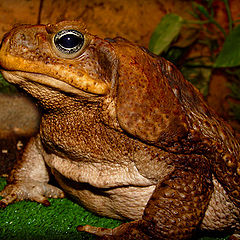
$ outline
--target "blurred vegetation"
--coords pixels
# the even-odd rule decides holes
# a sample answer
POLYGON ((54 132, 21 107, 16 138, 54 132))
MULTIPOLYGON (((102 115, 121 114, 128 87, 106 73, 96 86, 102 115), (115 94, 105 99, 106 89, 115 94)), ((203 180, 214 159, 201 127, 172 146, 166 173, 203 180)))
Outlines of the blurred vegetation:
MULTIPOLYGON (((205 97, 208 93, 209 83, 214 70, 219 69, 230 81, 229 88, 232 90, 231 99, 240 100, 240 28, 239 21, 233 21, 230 10, 228 0, 221 0, 224 4, 227 17, 228 17, 228 27, 227 32, 215 18, 216 14, 213 7, 214 0, 206 0, 202 1, 203 5, 193 1, 191 14, 195 20, 186 20, 175 14, 168 14, 164 16, 152 35, 149 44, 149 50, 154 53, 163 57, 174 63, 181 71, 187 80, 194 84, 205 97), (197 46, 201 49, 193 50, 199 54, 194 56, 192 49, 197 46)), ((235 119, 240 120, 240 107, 237 101, 230 101, 230 113, 235 119)))

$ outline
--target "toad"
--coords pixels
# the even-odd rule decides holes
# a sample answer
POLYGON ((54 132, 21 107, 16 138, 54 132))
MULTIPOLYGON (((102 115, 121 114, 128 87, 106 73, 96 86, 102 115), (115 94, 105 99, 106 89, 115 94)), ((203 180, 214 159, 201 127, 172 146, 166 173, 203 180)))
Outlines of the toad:
POLYGON ((3 76, 11 83, 15 84, 33 97, 38 105, 42 115, 39 133, 30 140, 20 160, 9 175, 8 184, 1 193, 3 197, 0 203, 3 208, 11 203, 25 199, 39 202, 45 205, 49 204, 48 198, 61 198, 66 193, 72 195, 86 208, 100 215, 118 219, 131 220, 112 230, 99 228, 92 226, 79 226, 78 230, 93 233, 107 239, 189 239, 199 230, 229 230, 239 234, 240 179, 239 142, 230 126, 220 118, 215 113, 205 102, 199 91, 186 80, 173 64, 122 38, 102 39, 89 33, 80 21, 65 21, 54 25, 22 25, 14 28, 4 36, 0 51, 0 63, 3 76), (60 188, 50 185, 49 180, 50 174, 55 176, 60 188))

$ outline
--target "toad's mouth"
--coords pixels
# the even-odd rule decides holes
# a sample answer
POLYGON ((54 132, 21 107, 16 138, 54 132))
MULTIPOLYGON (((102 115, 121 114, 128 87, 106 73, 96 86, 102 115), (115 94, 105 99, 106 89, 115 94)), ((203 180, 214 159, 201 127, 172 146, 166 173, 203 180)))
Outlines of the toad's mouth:
POLYGON ((10 82, 16 84, 25 80, 35 82, 52 87, 65 91, 70 92, 74 91, 76 93, 82 91, 89 93, 100 95, 104 95, 108 92, 109 88, 108 84, 98 79, 94 79, 87 74, 69 69, 65 66, 54 64, 46 64, 42 62, 36 61, 32 61, 8 54, 1 47, 0 56, 0 63, 4 77, 10 82))
POLYGON ((64 92, 71 93, 79 95, 84 95, 84 93, 82 90, 70 85, 70 84, 46 75, 35 73, 24 72, 18 71, 13 71, 1 70, 3 77, 9 82, 23 87, 29 83, 27 82, 31 82, 39 84, 44 85, 53 89, 64 92))

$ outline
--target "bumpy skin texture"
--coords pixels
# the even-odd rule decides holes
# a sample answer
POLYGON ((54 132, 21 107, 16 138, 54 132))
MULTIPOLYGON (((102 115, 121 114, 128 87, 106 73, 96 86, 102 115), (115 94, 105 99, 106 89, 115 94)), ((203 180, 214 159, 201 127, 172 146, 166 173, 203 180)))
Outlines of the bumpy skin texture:
POLYGON ((103 40, 89 33, 81 22, 60 22, 55 25, 25 25, 14 28, 4 37, 0 52, 0 62, 3 74, 8 81, 14 83, 34 97, 42 113, 42 119, 39 134, 31 140, 25 150, 23 157, 14 168, 8 180, 8 184, 1 193, 4 198, 0 201, 0 205, 4 207, 15 201, 27 199, 49 205, 47 197, 64 197, 63 191, 48 184, 49 174, 53 174, 65 192, 74 196, 83 205, 90 210, 102 215, 120 219, 129 219, 134 221, 122 225, 112 230, 87 226, 79 226, 77 230, 90 232, 100 236, 104 239, 190 239, 197 230, 230 230, 239 232, 240 177, 239 142, 230 126, 221 119, 207 106, 199 92, 190 84, 172 64, 121 38, 103 40), (85 41, 78 51, 67 54, 58 48, 54 38, 61 30, 82 32, 85 41))

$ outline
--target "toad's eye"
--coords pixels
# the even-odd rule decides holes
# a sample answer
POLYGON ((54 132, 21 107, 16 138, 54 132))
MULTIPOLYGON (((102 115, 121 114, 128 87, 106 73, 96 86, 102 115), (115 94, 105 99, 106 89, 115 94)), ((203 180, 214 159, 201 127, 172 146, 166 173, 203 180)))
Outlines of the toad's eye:
POLYGON ((83 34, 78 31, 74 30, 62 30, 55 35, 54 39, 54 43, 57 49, 63 53, 66 54, 72 54, 76 53, 83 47, 84 43, 84 38, 83 34))

